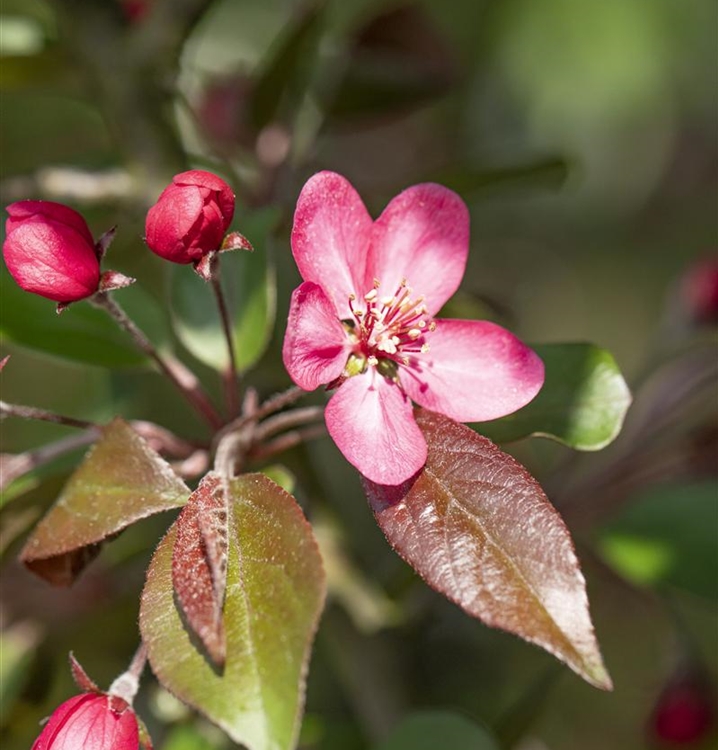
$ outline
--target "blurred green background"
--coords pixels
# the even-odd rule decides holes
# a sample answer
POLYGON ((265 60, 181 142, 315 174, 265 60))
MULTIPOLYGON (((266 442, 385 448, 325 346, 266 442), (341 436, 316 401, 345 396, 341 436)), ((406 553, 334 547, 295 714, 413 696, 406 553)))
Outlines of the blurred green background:
MULTIPOLYGON (((718 558, 716 315, 699 291, 718 261, 718 5, 711 0, 332 0, 301 3, 294 0, 4 0, 0 5, 0 192, 3 202, 46 197, 81 209, 96 235, 120 225, 106 265, 136 277, 152 299, 140 305, 151 329, 219 393, 218 377, 172 339, 166 267, 142 245, 144 213, 174 173, 193 166, 217 171, 236 189, 239 208, 233 227, 245 232, 256 212, 276 211, 276 228, 248 238, 276 264, 277 319, 266 354, 247 378, 264 396, 290 384, 279 357, 289 293, 298 280, 287 241, 294 202, 308 175, 330 168, 352 180, 375 216, 402 187, 437 180, 459 191, 472 212, 472 247, 465 283, 444 314, 497 319, 529 342, 591 341, 613 352, 635 394, 624 434, 606 452, 579 455, 547 441, 527 440, 508 447, 536 474, 572 529, 584 568, 596 629, 616 691, 603 695, 529 645, 480 625, 430 590, 391 552, 368 510, 356 475, 327 439, 290 454, 285 463, 297 478, 296 493, 323 541, 333 589, 312 660, 302 746, 308 750, 419 747, 390 733, 412 711, 451 711, 487 728, 498 747, 522 750, 633 750, 660 746, 651 728, 658 697, 682 681, 698 685, 696 702, 715 707, 718 558)), ((123 669, 136 644, 137 601, 149 555, 170 519, 154 518, 123 533, 70 591, 52 591, 13 560, 30 526, 52 502, 74 462, 65 459, 6 496, 1 526, 3 622, 0 737, 6 750, 29 748, 41 718, 72 692, 65 657, 71 648, 102 687, 123 669)), ((184 436, 202 435, 202 428, 151 370, 130 367, 111 370, 78 362, 91 343, 80 343, 68 360, 56 332, 53 304, 42 300, 24 309, 3 268, 1 307, 2 352, 13 356, 2 377, 2 398, 101 422, 116 414, 161 422, 184 436)), ((148 680, 138 704, 160 749, 229 748, 229 743, 148 680)), ((2 425, 2 453, 17 454, 69 434, 66 428, 7 419, 2 425)), ((477 747, 478 740, 446 728, 441 716, 422 733, 449 750, 477 747)), ((685 747, 714 748, 715 729, 685 747)))

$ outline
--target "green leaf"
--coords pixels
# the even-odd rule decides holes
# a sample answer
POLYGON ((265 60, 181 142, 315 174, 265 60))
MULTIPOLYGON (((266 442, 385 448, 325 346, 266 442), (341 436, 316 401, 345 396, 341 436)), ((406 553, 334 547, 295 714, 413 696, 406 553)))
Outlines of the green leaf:
POLYGON ((613 441, 620 433, 627 410, 631 403, 631 394, 613 357, 610 353, 591 344, 572 343, 539 345, 534 348, 544 362, 546 370, 545 384, 537 397, 525 407, 506 417, 477 425, 477 431, 496 442, 508 442, 532 435, 550 438, 578 450, 590 451, 599 450, 613 441))
POLYGON ((255 82, 249 104, 251 125, 258 131, 280 118, 282 105, 286 103, 293 108, 297 106, 304 92, 323 24, 325 4, 323 0, 315 0, 306 4, 301 14, 293 24, 288 24, 287 31, 278 42, 269 52, 267 60, 261 69, 255 82))
POLYGON ((426 465, 416 476, 399 486, 382 486, 363 479, 369 501, 379 524, 392 546, 431 586, 487 625, 504 629, 542 647, 569 665, 578 674, 595 687, 610 689, 612 684, 603 664, 590 619, 584 581, 567 527, 534 478, 517 461, 471 429, 441 415, 419 409, 415 416, 429 448, 426 465))
POLYGON ((660 586, 669 584, 714 601, 718 601, 718 547, 716 543, 716 529, 718 525, 718 486, 715 481, 681 485, 667 485, 651 488, 635 498, 619 516, 601 532, 598 548, 608 563, 629 580, 641 586, 660 586))
POLYGON ((222 746, 206 736, 198 729, 190 725, 176 726, 164 741, 162 746, 162 750, 214 750, 222 746))
POLYGON ((561 188, 565 183, 570 173, 570 164, 564 157, 553 156, 538 159, 535 161, 509 166, 470 169, 462 167, 445 170, 431 175, 429 179, 441 183, 463 195, 494 190, 498 188, 509 189, 561 188))
MULTIPOLYGON (((83 301, 71 305, 59 316, 55 310, 55 303, 24 291, 17 286, 7 273, 1 272, 0 277, 0 297, 3 301, 3 315, 0 324, 0 337, 29 348, 70 360, 108 367, 145 365, 146 357, 137 350, 133 342, 106 313, 83 301)), ((136 284, 115 294, 117 301, 144 331, 156 346, 160 347, 170 339, 168 318, 155 299, 136 284)))
POLYGON ((150 566, 140 608, 140 626, 152 668, 163 686, 223 729, 235 741, 253 750, 281 750, 295 747, 304 700, 304 681, 311 645, 325 597, 325 580, 321 560, 312 532, 294 498, 261 474, 248 474, 230 481, 229 550, 224 618, 226 641, 226 661, 222 671, 211 665, 184 624, 172 585, 172 558, 177 536, 177 524, 173 525, 158 546, 150 566))
POLYGON ((99 551, 102 542, 138 520, 163 511, 179 507, 185 503, 190 493, 184 482, 175 475, 168 463, 123 421, 118 418, 102 429, 101 437, 69 480, 58 499, 30 536, 20 555, 20 560, 33 572, 55 585, 69 585, 99 551))
POLYGON ((377 745, 375 750, 435 750, 440 747, 452 750, 499 750, 498 746, 487 730, 458 714, 447 711, 424 711, 411 714, 396 727, 386 740, 377 745))
POLYGON ((7 726, 6 722, 9 718, 9 713, 15 701, 20 694, 30 675, 30 667, 37 654, 37 647, 41 640, 41 635, 37 626, 30 621, 16 623, 0 633, 0 653, 2 653, 2 669, 0 673, 0 724, 7 726))
MULTIPOLYGON (((253 366, 264 353, 272 333, 276 302, 276 287, 274 273, 268 253, 268 241, 278 219, 277 211, 267 209, 241 221, 242 233, 254 244, 255 252, 232 251, 219 254, 220 277, 230 314, 238 369, 241 373, 253 366)), ((227 345, 221 326, 217 304, 212 288, 187 266, 175 266, 172 270, 170 294, 175 332, 187 349, 203 363, 220 371, 226 370, 228 365, 227 345)))

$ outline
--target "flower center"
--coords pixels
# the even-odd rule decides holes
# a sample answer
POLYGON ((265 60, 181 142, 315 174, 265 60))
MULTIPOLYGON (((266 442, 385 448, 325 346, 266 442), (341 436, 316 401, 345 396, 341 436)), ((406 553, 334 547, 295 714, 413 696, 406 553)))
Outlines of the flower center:
POLYGON ((404 278, 392 295, 380 296, 381 281, 375 279, 371 290, 359 301, 353 293, 349 297, 349 306, 353 317, 343 322, 349 336, 355 344, 354 350, 347 363, 345 374, 349 376, 364 372, 367 366, 375 366, 379 373, 391 379, 395 379, 398 365, 410 365, 415 356, 429 351, 426 335, 435 329, 436 325, 428 313, 423 296, 413 297, 413 292, 404 278))

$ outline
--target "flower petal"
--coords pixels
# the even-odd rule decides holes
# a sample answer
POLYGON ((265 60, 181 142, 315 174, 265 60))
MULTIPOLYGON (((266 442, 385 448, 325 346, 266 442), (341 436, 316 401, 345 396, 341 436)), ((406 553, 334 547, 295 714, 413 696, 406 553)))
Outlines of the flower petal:
POLYGON ((76 211, 65 205, 51 201, 38 201, 26 200, 7 205, 6 210, 9 216, 6 222, 6 233, 9 234, 15 227, 20 225, 30 218, 37 217, 47 223, 57 222, 69 226, 79 233, 87 242, 90 246, 94 246, 94 240, 85 219, 76 211))
POLYGON ((427 335, 429 352, 416 358, 411 366, 400 369, 400 377, 405 390, 415 402, 422 406, 462 422, 485 421, 505 416, 524 406, 533 399, 542 387, 544 378, 544 366, 537 354, 504 328, 486 321, 452 320, 436 320, 437 330, 427 335))
POLYGON ((380 295, 391 296, 397 289, 405 278, 416 296, 423 295, 430 315, 434 315, 457 289, 464 274, 468 254, 469 232, 469 216, 467 207, 456 193, 440 185, 429 183, 411 187, 401 193, 390 202, 374 225, 370 253, 369 272, 381 282, 380 295))
POLYGON ((309 282, 304 282, 294 292, 291 299, 288 321, 283 348, 283 358, 284 364, 293 381, 303 389, 310 391, 337 378, 342 373, 351 350, 351 345, 346 332, 337 318, 333 305, 319 285, 309 282))
POLYGON ((297 202, 291 239, 293 255, 303 279, 320 284, 334 304, 341 318, 351 317, 348 303, 349 295, 353 293, 360 296, 369 290, 365 288, 366 265, 372 221, 360 197, 348 181, 340 175, 330 172, 320 172, 312 177, 303 188, 297 202))
POLYGON ((174 185, 191 185, 206 189, 216 194, 217 203, 222 215, 223 233, 228 228, 233 217, 235 206, 235 197, 229 185, 215 174, 200 170, 191 170, 173 176, 174 185))
POLYGON ((58 302, 69 302, 79 300, 94 294, 98 288, 100 277, 99 263, 92 244, 88 243, 84 235, 68 224, 46 221, 39 213, 15 225, 6 238, 3 247, 4 258, 9 271, 19 286, 25 290, 58 302))
POLYGON ((330 435, 347 460, 371 481, 386 485, 400 484, 419 471, 426 461, 427 445, 414 419, 412 406, 398 385, 377 374, 372 367, 367 372, 350 378, 341 385, 326 407, 325 418, 330 435))
POLYGON ((147 244, 153 252, 173 262, 189 263, 195 260, 185 249, 185 239, 201 216, 204 204, 201 188, 190 185, 177 185, 173 183, 166 187, 156 202, 149 210, 146 217, 145 231, 147 244))

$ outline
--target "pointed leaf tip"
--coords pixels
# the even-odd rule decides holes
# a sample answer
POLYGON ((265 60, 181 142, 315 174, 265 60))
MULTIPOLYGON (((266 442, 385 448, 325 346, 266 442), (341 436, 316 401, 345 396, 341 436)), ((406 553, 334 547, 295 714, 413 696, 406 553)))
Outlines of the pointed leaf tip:
POLYGON ((609 691, 613 686, 604 666, 589 615, 585 583, 567 528, 535 479, 515 460, 469 428, 436 413, 418 409, 417 421, 428 445, 428 457, 424 469, 408 482, 396 487, 377 485, 364 478, 364 487, 379 524, 391 545, 431 586, 487 625, 509 631, 551 652, 592 685, 609 691))
POLYGON ((124 421, 118 418, 102 428, 102 435, 70 478, 55 503, 33 531, 20 554, 20 560, 32 571, 54 585, 69 586, 91 560, 99 554, 101 543, 108 540, 133 523, 156 513, 179 507, 185 503, 190 491, 165 460, 158 454, 124 421))

